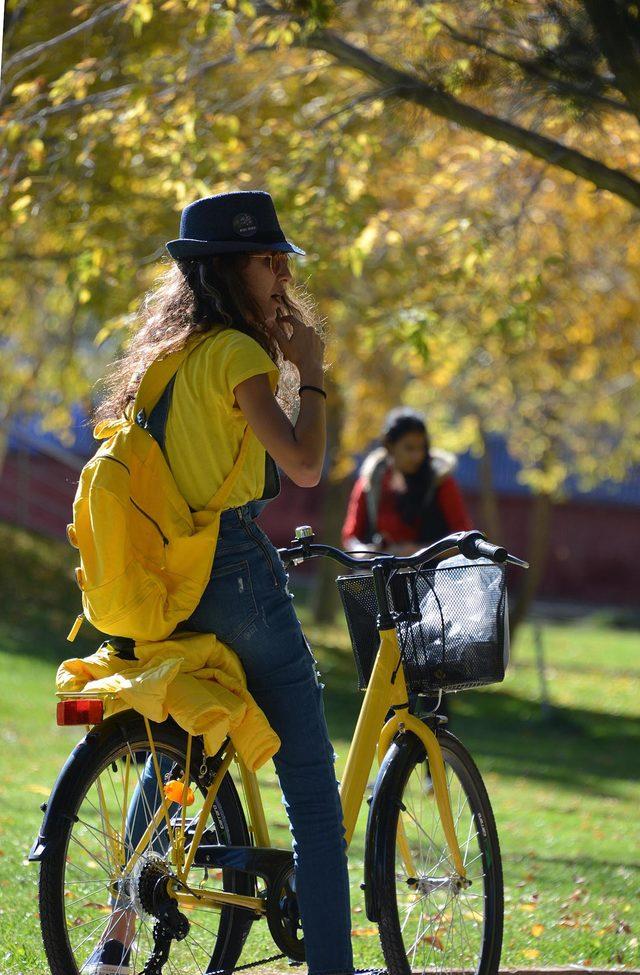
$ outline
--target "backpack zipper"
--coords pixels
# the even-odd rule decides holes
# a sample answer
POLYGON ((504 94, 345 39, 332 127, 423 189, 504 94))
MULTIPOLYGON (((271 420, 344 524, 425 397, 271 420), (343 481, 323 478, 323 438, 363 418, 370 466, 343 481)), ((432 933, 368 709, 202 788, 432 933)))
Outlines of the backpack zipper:
POLYGON ((118 464, 124 468, 130 476, 130 470, 126 464, 120 460, 110 455, 105 454, 97 457, 96 460, 109 460, 114 462, 118 464))
MULTIPOLYGON (((165 548, 169 543, 169 539, 164 534, 159 524, 145 511, 136 503, 134 499, 130 495, 129 499, 136 509, 154 525, 161 537, 165 548)), ((130 475, 130 470, 126 464, 120 460, 110 455, 103 455, 97 459, 100 460, 109 460, 121 465, 130 475)))
POLYGON ((154 525, 161 537, 164 545, 165 546, 169 544, 169 540, 164 534, 159 524, 145 511, 136 503, 134 499, 130 495, 129 499, 135 508, 154 525))

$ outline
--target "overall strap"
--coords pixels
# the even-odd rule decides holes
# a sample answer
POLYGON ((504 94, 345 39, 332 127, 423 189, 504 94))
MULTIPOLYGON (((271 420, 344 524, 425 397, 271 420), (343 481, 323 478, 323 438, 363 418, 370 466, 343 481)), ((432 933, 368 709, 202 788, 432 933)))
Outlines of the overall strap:
POLYGON ((206 509, 223 510, 226 502, 235 484, 244 464, 248 449, 250 440, 252 436, 252 431, 247 423, 238 455, 232 469, 221 486, 206 505, 206 509))
POLYGON ((168 462, 168 460, 165 449, 166 429, 167 420, 176 376, 174 375, 166 387, 159 400, 152 410, 146 422, 145 428, 154 438, 158 443, 168 462))

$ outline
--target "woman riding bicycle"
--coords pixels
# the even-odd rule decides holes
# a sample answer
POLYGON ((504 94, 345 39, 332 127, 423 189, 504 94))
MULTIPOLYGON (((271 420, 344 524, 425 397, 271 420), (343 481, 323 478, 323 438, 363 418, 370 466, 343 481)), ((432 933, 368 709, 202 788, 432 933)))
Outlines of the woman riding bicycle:
MULTIPOLYGON (((166 245, 175 263, 144 307, 142 321, 126 353, 108 380, 110 394, 97 410, 97 420, 120 416, 134 397, 143 371, 155 358, 184 347, 193 336, 210 335, 180 366, 173 387, 161 401, 165 453, 177 484, 200 526, 208 522, 206 505, 233 468, 248 424, 252 433, 244 464, 222 516, 212 574, 197 608, 179 629, 215 633, 242 661, 249 690, 283 743, 274 760, 294 838, 297 893, 310 975, 347 975, 353 971, 348 879, 341 806, 315 662, 292 605, 285 571, 276 551, 255 520, 264 505, 280 491, 276 464, 299 486, 314 487, 319 481, 325 454, 325 393, 323 387, 323 343, 310 299, 293 289, 288 253, 305 254, 284 237, 269 193, 243 190, 198 200, 183 210, 179 237, 166 245), (295 422, 290 419, 291 407, 300 403, 295 422)), ((98 975, 111 970, 110 957, 116 951, 117 971, 126 971, 127 953, 134 936, 133 920, 113 923, 91 970, 98 975)))

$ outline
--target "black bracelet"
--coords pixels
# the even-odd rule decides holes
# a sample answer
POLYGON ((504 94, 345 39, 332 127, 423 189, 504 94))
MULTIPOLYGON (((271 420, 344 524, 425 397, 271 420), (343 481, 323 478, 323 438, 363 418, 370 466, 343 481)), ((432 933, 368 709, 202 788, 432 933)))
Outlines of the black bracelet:
POLYGON ((310 390, 318 393, 323 396, 326 401, 327 397, 327 394, 325 390, 319 387, 311 385, 302 385, 299 389, 299 395, 306 390, 310 390))

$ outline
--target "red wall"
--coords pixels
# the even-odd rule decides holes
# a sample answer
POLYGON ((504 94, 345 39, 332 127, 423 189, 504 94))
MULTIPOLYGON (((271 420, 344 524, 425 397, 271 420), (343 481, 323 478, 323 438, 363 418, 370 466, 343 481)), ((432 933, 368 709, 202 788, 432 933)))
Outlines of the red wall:
POLYGON ((8 454, 0 478, 0 520, 21 525, 41 534, 56 537, 65 537, 65 527, 72 517, 72 508, 79 472, 57 460, 41 454, 16 452, 8 454))
MULTIPOLYGON (((539 596, 585 603, 640 607, 640 507, 585 503, 574 500, 554 506, 551 523, 551 545, 539 596)), ((45 535, 64 539, 66 523, 71 520, 72 504, 79 472, 52 458, 37 454, 11 453, 7 459, 0 480, 0 520, 21 525, 45 535)), ((276 545, 288 544, 296 525, 310 524, 322 538, 323 485, 313 490, 298 488, 285 478, 281 496, 269 505, 261 517, 261 523, 276 545)), ((501 496, 499 500, 503 531, 497 542, 504 544, 515 554, 527 558, 531 499, 525 496, 501 496)), ((478 497, 468 492, 467 502, 477 525, 482 527, 478 497)))
MULTIPOLYGON (((549 552, 541 585, 538 591, 538 597, 569 600, 584 603, 621 605, 640 608, 640 565, 638 549, 640 542, 640 507, 589 503, 573 499, 554 506, 551 519, 549 552)), ((513 553, 526 558, 529 547, 529 524, 531 499, 526 496, 502 496, 499 501, 504 536, 497 540, 507 546, 513 553)), ((468 494, 469 506, 481 527, 478 498, 468 494)))
MULTIPOLYGON (((538 597, 576 602, 640 607, 640 507, 586 503, 574 500, 554 506, 551 519, 550 548, 538 597)), ((322 505, 324 492, 322 486, 313 490, 297 488, 289 482, 284 482, 281 497, 268 506, 259 520, 276 545, 285 545, 289 540, 296 525, 311 524, 319 537, 322 533, 322 505)), ((496 541, 507 546, 514 554, 526 559, 529 548, 529 526, 531 498, 523 496, 502 496, 498 499, 503 533, 496 541)), ((483 528, 478 495, 467 491, 465 497, 476 526, 483 528)))

